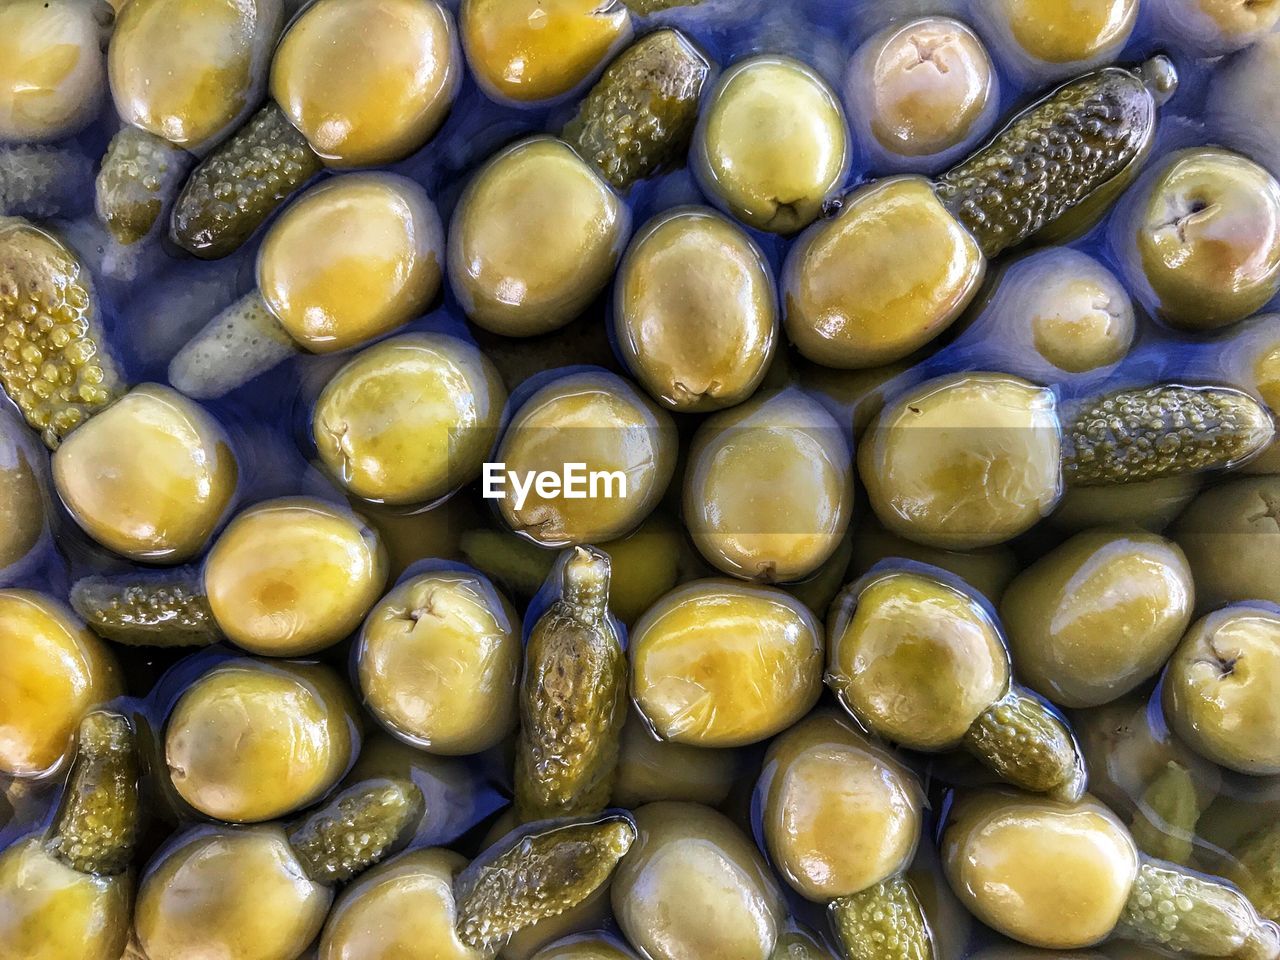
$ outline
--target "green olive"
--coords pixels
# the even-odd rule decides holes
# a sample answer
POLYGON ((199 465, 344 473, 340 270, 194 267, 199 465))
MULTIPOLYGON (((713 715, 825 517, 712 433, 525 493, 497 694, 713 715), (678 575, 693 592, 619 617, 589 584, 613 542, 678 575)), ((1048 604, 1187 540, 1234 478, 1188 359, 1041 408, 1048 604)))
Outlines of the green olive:
POLYGON ((1203 485, 1203 476, 1198 474, 1183 474, 1145 481, 1102 487, 1068 487, 1048 522, 1053 526, 1073 533, 1104 526, 1127 525, 1142 528, 1157 534, 1164 531, 1195 498, 1203 485))
POLYGON ((23 425, 13 417, 3 414, 0 418, 0 570, 16 564, 30 553, 46 530, 46 508, 41 480, 43 468, 23 425))
POLYGON ((685 801, 717 806, 728 798, 743 764, 743 757, 733 749, 709 749, 655 737, 644 718, 632 707, 623 726, 612 803, 617 806, 633 809, 645 804, 660 801, 685 801))
POLYGON ((615 916, 628 941, 650 960, 684 960, 717 956, 754 960, 768 960, 787 916, 781 892, 753 843, 724 815, 694 803, 652 803, 635 812, 640 836, 617 870, 611 890, 615 916))
POLYGON ((1059 77, 1081 72, 1114 60, 1128 41, 1137 20, 1140 0, 1085 0, 1068 4, 1057 3, 1052 0, 979 0, 977 14, 997 39, 1000 51, 1011 58, 1021 74, 1042 77, 1059 77))
POLYGON ((701 207, 681 207, 655 217, 636 234, 620 266, 614 296, 614 328, 622 357, 642 385, 661 405, 678 412, 706 412, 734 405, 748 398, 761 383, 777 348, 778 315, 771 271, 760 249, 743 230, 719 214, 701 207))
POLYGON ((684 479, 684 521, 695 544, 704 557, 722 571, 746 579, 775 583, 799 580, 816 570, 837 548, 848 530, 853 510, 851 457, 844 431, 823 406, 795 388, 765 395, 707 419, 695 434, 684 479))
POLYGON ((1094 707, 1114 700, 1156 674, 1174 650, 1190 622, 1194 606, 1194 583, 1185 556, 1175 543, 1148 533, 1099 530, 1078 534, 1028 567, 1008 587, 999 606, 1010 649, 1022 679, 1034 690, 1066 707, 1094 707))
POLYGON ((533 956, 531 960, 635 960, 635 955, 627 948, 609 936, 588 933, 574 935, 557 941, 541 949, 533 956))
POLYGON ((850 573, 855 576, 864 575, 882 560, 897 558, 911 560, 937 567, 955 574, 993 603, 998 603, 1004 591, 1019 569, 1018 560, 1012 549, 1005 545, 959 551, 923 546, 877 527, 861 528, 853 538, 853 555, 850 573))
POLYGON ((1235 601, 1258 600, 1280 601, 1280 587, 1272 573, 1280 559, 1280 477, 1265 476, 1233 479, 1208 487, 1195 498, 1172 527, 1171 535, 1186 554, 1196 585, 1198 610, 1207 611, 1235 601))
POLYGON ((817 622, 808 609, 782 590, 727 580, 701 580, 680 586, 663 597, 636 623, 629 640, 632 699, 652 729, 663 740, 703 747, 741 746, 763 740, 789 727, 811 709, 821 693, 823 646, 817 622))
POLYGON ((1155 0, 1153 5, 1154 22, 1163 33, 1196 55, 1213 56, 1244 48, 1258 41, 1264 41, 1280 20, 1280 3, 1275 0, 1155 0))

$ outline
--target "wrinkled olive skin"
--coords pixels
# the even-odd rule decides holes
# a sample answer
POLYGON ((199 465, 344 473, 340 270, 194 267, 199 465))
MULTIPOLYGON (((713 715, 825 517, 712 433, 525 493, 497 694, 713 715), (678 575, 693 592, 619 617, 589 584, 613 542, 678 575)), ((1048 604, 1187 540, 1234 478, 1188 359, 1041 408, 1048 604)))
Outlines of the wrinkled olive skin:
POLYGON ((197 404, 171 388, 148 383, 135 389, 71 434, 54 454, 51 467, 56 490, 77 523, 98 542, 129 559, 159 563, 179 563, 202 552, 228 507, 236 489, 239 467, 227 434, 217 420, 197 404))
POLYGON ((603 483, 598 484, 599 496, 579 499, 542 495, 532 486, 523 505, 517 509, 513 489, 497 505, 502 518, 516 533, 545 546, 566 546, 612 540, 630 532, 645 519, 661 499, 675 471, 676 431, 670 416, 620 376, 602 371, 586 371, 558 377, 532 394, 514 414, 501 439, 496 459, 506 465, 506 470, 524 476, 527 471, 552 471, 559 475, 569 463, 584 463, 587 475, 597 471, 621 471, 626 477, 626 496, 619 496, 620 486, 614 481, 611 497, 605 497, 603 483))
POLYGON ((1280 585, 1273 574, 1280 562, 1280 477, 1249 477, 1228 480, 1208 487, 1195 498, 1171 528, 1171 535, 1186 554, 1197 588, 1197 610, 1207 611, 1235 601, 1260 600, 1280 602, 1280 585))
POLYGON ((1255 776, 1280 774, 1280 615, 1265 607, 1237 604, 1216 611, 1201 619, 1189 630, 1170 660, 1162 685, 1165 716, 1176 733, 1203 756, 1227 768, 1255 776))
POLYGON ((86 629, 62 603, 32 590, 0 589, 0 774, 18 777, 37 777, 57 770, 69 754, 79 721, 87 711, 124 693, 123 683, 115 658, 107 645, 86 629))
POLYGON ((429 503, 476 479, 496 440, 507 393, 496 368, 480 350, 465 341, 444 334, 410 333, 376 344, 357 355, 337 372, 318 398, 311 429, 321 461, 356 496, 390 505, 429 503))
POLYGON ((1065 77, 1114 60, 1132 33, 1139 10, 1139 0, 1087 0, 1065 4, 1047 0, 981 0, 977 11, 982 23, 990 28, 1000 46, 1024 75, 1049 78, 1065 77))
POLYGON ((629 638, 632 699, 660 739, 706 748, 740 746, 763 740, 789 727, 810 710, 821 694, 823 647, 819 626, 810 611, 782 590, 727 580, 701 580, 680 586, 663 597, 637 622, 629 638))
POLYGON ((956 551, 923 546, 876 527, 868 526, 858 531, 853 538, 853 553, 850 573, 854 576, 862 576, 883 559, 900 558, 935 566, 955 574, 993 603, 998 603, 1004 591, 1020 570, 1018 559, 1010 547, 1002 545, 966 551, 956 551))
POLYGON ((398 585, 373 608, 365 622, 356 647, 356 670, 362 697, 375 716, 397 736, 422 749, 442 755, 464 755, 480 752, 502 741, 514 728, 522 651, 520 617, 510 603, 483 576, 459 570, 443 569, 417 576, 398 585))
POLYGON ((1068 707, 1095 707, 1118 698, 1157 673, 1178 644, 1190 622, 1194 607, 1194 582, 1184 554, 1175 543, 1153 534, 1100 530, 1078 534, 1025 569, 1006 589, 999 610, 1020 679, 1055 703, 1068 707))
POLYGON ((1280 3, 1275 0, 1157 0, 1152 5, 1158 27, 1192 52, 1202 56, 1219 55, 1247 47, 1257 41, 1263 41, 1280 20, 1280 3))
POLYGON ((482 960, 484 955, 460 942, 455 929, 456 911, 452 884, 454 875, 466 865, 465 857, 441 848, 415 850, 369 871, 344 890, 335 903, 320 938, 318 960, 482 960))
POLYGON ((763 832, 771 863, 800 895, 820 903, 858 893, 899 874, 911 862, 921 835, 923 792, 916 778, 885 749, 874 743, 832 712, 815 713, 771 742, 757 788, 763 807, 763 832))
POLYGON ((595 0, 463 0, 459 17, 463 43, 469 66, 481 89, 494 101, 516 103, 534 103, 557 99, 574 90, 598 70, 633 33, 630 14, 624 5, 604 8, 595 0))
POLYGON ((272 60, 270 94, 317 154, 332 167, 376 166, 403 159, 426 143, 444 121, 461 84, 463 67, 456 29, 448 9, 433 0, 318 0, 290 25, 272 60))
POLYGON ((311 804, 330 790, 348 770, 360 747, 355 708, 340 677, 327 667, 316 664, 273 662, 239 658, 220 663, 193 682, 177 703, 168 720, 164 739, 165 761, 171 783, 179 795, 199 813, 227 822, 259 822, 278 818, 311 804))
POLYGON ((655 803, 638 809, 635 814, 640 836, 618 868, 611 887, 615 916, 628 941, 651 960, 702 960, 715 955, 741 960, 768 960, 787 916, 781 893, 756 848, 729 819, 705 806, 683 803, 655 803))
POLYGON ((616 267, 630 232, 630 212, 604 180, 564 142, 548 137, 536 137, 516 143, 495 155, 476 173, 462 195, 451 220, 448 245, 449 284, 470 320, 484 329, 504 336, 530 336, 550 332, 572 321, 607 284, 616 267))
POLYGON ((705 559, 724 572, 744 579, 773 583, 801 580, 830 558, 846 534, 853 514, 852 473, 848 444, 843 429, 820 404, 795 388, 756 397, 747 403, 706 419, 693 439, 684 479, 684 521, 694 542, 705 559))
POLYGON ((1071 532, 1079 532, 1093 528, 1120 525, 1134 526, 1156 533, 1163 532, 1195 498, 1203 485, 1203 475, 1190 474, 1106 487, 1068 487, 1048 522, 1054 527, 1071 532))
POLYGON ((1060 428, 1053 391, 1005 374, 971 372, 931 381, 911 390, 886 407, 865 434, 858 453, 859 471, 875 515, 887 530, 924 545, 961 551, 1005 542, 1031 528, 1055 506, 1064 487, 1060 469, 1060 428))
POLYGON ((309 190, 274 222, 264 238, 257 264, 258 290, 270 311, 299 346, 316 353, 328 353, 355 346, 393 330, 424 311, 442 286, 444 230, 434 205, 422 187, 407 178, 385 172, 334 177, 309 190))
POLYGON ((779 320, 771 270, 760 249, 744 231, 722 216, 702 207, 682 207, 657 216, 637 233, 620 264, 614 297, 614 328, 622 358, 644 388, 665 408, 679 412, 709 412, 747 400, 763 379, 777 347, 779 320))
POLYGON ((46 523, 46 507, 41 480, 44 474, 40 458, 25 426, 8 414, 0 416, 0 571, 17 563, 29 554, 43 535, 46 523))
POLYGON ((381 593, 387 578, 387 558, 379 537, 358 515, 319 500, 299 497, 265 501, 238 514, 221 534, 209 554, 204 567, 205 584, 214 618, 226 637, 250 652, 271 656, 298 656, 322 650, 353 632, 381 593))
POLYGON ((531 960, 636 960, 635 954, 611 938, 603 935, 587 934, 576 934, 540 949, 531 960))
POLYGON ((870 575, 837 598, 828 617, 828 684, 846 707, 873 732, 911 749, 934 751, 957 746, 975 720, 1007 691, 1010 677, 1008 658, 997 626, 979 602, 950 585, 918 572, 889 571, 870 575))
POLYGON ((624 723, 611 802, 615 806, 633 809, 645 804, 661 801, 687 801, 718 807, 729 796, 744 760, 736 750, 723 748, 709 749, 656 738, 633 704, 624 723))
POLYGON ((192 828, 167 847, 150 866, 139 887, 134 920, 137 939, 148 960, 183 960, 195 952, 225 960, 296 960, 320 931, 333 898, 333 891, 308 879, 279 826, 266 825, 240 830, 204 826, 192 828))
POLYGON ((947 329, 977 293, 986 265, 976 241, 942 205, 925 179, 918 177, 898 177, 874 182, 849 194, 835 217, 815 223, 790 249, 781 276, 785 329, 798 350, 808 359, 827 366, 853 369, 880 366, 906 357, 947 329))
POLYGON ((1138 872, 1138 853, 1126 829, 1109 809, 1088 795, 1076 805, 1002 792, 981 792, 960 800, 951 810, 942 843, 942 857, 948 881, 958 897, 979 919, 1005 934, 1032 946, 1056 949, 1074 949, 1092 946, 1109 935, 1119 920, 1138 872))

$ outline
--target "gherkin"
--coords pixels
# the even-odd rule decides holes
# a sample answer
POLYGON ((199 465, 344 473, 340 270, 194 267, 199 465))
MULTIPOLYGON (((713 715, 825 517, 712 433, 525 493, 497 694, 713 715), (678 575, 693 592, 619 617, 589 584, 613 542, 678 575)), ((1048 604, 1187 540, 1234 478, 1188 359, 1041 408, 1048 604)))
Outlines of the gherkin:
POLYGON ((846 960, 934 960, 935 954, 931 933, 914 890, 904 878, 891 878, 856 894, 835 899, 829 906, 831 926, 846 960))
POLYGON ((347 881, 382 859, 399 843, 405 839, 409 828, 419 820, 423 812, 421 792, 411 782, 395 779, 365 781, 349 788, 290 828, 287 834, 290 846, 309 877, 317 883, 329 885, 347 881))
POLYGON ((126 245, 135 243, 150 232, 168 202, 175 194, 193 161, 192 156, 184 150, 138 128, 125 126, 110 142, 96 181, 96 208, 99 216, 117 241, 126 245))
POLYGON ((965 735, 965 747, 1004 780, 1028 791, 1046 793, 1063 800, 1074 801, 1083 794, 1087 780, 1084 763, 1079 747, 1067 726, 1036 698, 1015 687, 976 719, 965 735))
POLYGON ((1234 849, 1235 863, 1231 876, 1261 914, 1274 921, 1280 921, 1280 823, 1272 822, 1259 827, 1247 835, 1234 849))
POLYGON ((154 574, 129 573, 121 575, 88 577, 75 582, 70 593, 70 602, 75 611, 95 633, 107 639, 127 645, 164 647, 203 646, 218 642, 222 635, 214 622, 198 569, 181 569, 154 574))

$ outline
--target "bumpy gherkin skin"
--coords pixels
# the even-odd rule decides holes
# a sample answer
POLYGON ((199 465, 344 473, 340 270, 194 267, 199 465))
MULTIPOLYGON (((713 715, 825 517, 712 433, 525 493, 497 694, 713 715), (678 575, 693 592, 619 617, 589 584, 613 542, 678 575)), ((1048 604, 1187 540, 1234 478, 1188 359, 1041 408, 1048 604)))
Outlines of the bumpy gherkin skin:
POLYGON ((382 860, 405 836, 410 827, 422 817, 424 800, 417 787, 408 781, 396 779, 379 779, 358 784, 346 790, 288 830, 288 840, 297 858, 310 878, 319 884, 330 885, 347 881, 382 860))
POLYGON ((560 595, 535 625, 527 641, 520 705, 521 726, 515 769, 516 815, 523 821, 597 812, 607 805, 616 768, 622 724, 625 718, 626 658, 608 613, 610 562, 607 554, 589 547, 574 548, 558 568, 560 595))
POLYGON ((1083 796, 1087 781, 1083 758, 1069 729, 1039 700, 1015 687, 978 717, 965 735, 965 747, 1004 780, 1027 791, 1048 794, 1063 801, 1072 802, 1083 796))
POLYGON ((1167 60, 1158 58, 1138 71, 1109 67, 1078 78, 1021 112, 987 145, 941 177, 935 187, 941 200, 974 236, 989 259, 1045 229, 1143 158, 1153 138, 1158 95, 1168 96, 1177 80, 1167 60))
POLYGON ((1235 466, 1270 444, 1276 432, 1271 414, 1262 404, 1243 392, 1223 387, 1194 387, 1166 384, 1117 392, 1086 402, 1064 427, 1063 471, 1067 483, 1076 486, 1100 486, 1144 481, 1235 466))
POLYGON ((674 30, 664 29, 645 36, 618 56, 583 100, 575 117, 565 127, 561 135, 584 159, 591 163, 616 190, 624 190, 684 153, 696 123, 700 92, 711 70, 707 60, 686 37, 674 30))
POLYGON ((236 251, 286 198, 322 169, 322 162, 277 105, 269 103, 195 168, 178 198, 171 217, 171 238, 181 247, 199 258, 216 260, 236 251))
POLYGON ((1232 873, 1232 877, 1258 910, 1265 916, 1274 921, 1280 921, 1280 823, 1273 822, 1265 825, 1248 835, 1235 851, 1238 864, 1232 873))
POLYGON ((0 218, 0 385, 51 450, 56 448, 68 433, 125 392, 115 363, 106 351, 91 279, 80 259, 55 238, 20 218, 0 218))
POLYGON ((628 814, 614 813, 593 820, 540 823, 503 839, 459 874, 455 882, 456 926, 461 941, 491 955, 524 927, 574 908, 607 882, 636 837, 636 826, 628 814))
POLYGON ((1130 826, 1131 833, 1140 850, 1154 858, 1185 866, 1191 861, 1193 853, 1193 839, 1201 811, 1193 776, 1185 766, 1170 760, 1145 788, 1130 826))
POLYGON ((155 574, 130 574, 84 578, 73 584, 69 601, 76 612, 95 633, 107 639, 127 645, 165 647, 204 646, 218 642, 221 635, 214 621, 198 570, 187 568, 155 574))
POLYGON ((118 242, 127 245, 137 242, 149 233, 167 204, 175 195, 194 159, 191 154, 150 133, 131 127, 124 127, 110 142, 96 181, 96 207, 98 215, 118 242))
POLYGON ((833 932, 846 960, 934 960, 935 954, 931 932, 914 891, 906 879, 898 877, 889 879, 856 894, 836 899, 829 905, 829 916, 833 932))

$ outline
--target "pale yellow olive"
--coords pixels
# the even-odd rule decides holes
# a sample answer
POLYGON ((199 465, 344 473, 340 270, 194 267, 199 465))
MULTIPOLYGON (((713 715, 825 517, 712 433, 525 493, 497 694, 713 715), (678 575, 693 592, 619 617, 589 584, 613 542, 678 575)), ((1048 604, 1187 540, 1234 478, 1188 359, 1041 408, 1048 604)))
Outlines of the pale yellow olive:
POLYGON ((434 0, 316 0, 290 25, 272 60, 270 84, 271 96, 320 157, 334 167, 376 166, 399 160, 416 151, 433 136, 446 117, 461 84, 463 65, 454 22, 445 5, 434 0))
POLYGON ((1196 586, 1198 611, 1207 611, 1235 601, 1264 600, 1280 603, 1280 585, 1273 574, 1280 562, 1280 476, 1240 477, 1209 486, 1195 498, 1171 528, 1171 535, 1187 555, 1196 586))
POLYGON ((977 10, 982 22, 998 40, 998 49, 1007 54, 1022 73, 1045 77, 1066 76, 1115 59, 1128 40, 1134 28, 1139 10, 1138 0, 981 0, 977 10))
POLYGON ((632 809, 647 803, 665 800, 697 802, 715 807, 724 802, 731 792, 743 762, 739 752, 732 749, 700 747, 658 738, 651 732, 646 721, 631 705, 623 729, 611 802, 617 806, 632 809))
POLYGON ((1154 0, 1152 7, 1155 21, 1167 37, 1197 55, 1218 55, 1243 48, 1266 38, 1280 21, 1280 3, 1275 0, 1154 0))
MULTIPOLYGON (((1264 313, 1248 319, 1234 326, 1214 341, 1213 362, 1227 381, 1255 395, 1273 412, 1280 409, 1280 314, 1264 313)), ((1239 468, 1241 473, 1270 475, 1280 473, 1280 440, 1274 440, 1267 449, 1239 468)))
POLYGON ((0 774, 18 777, 34 777, 55 771, 69 755, 77 727, 85 712, 122 694, 123 684, 116 661, 108 646, 83 626, 63 604, 34 590, 0 589, 0 774))
POLYGON ((379 537, 358 515, 320 500, 300 497, 265 501, 238 514, 218 538, 205 563, 204 581, 214 619, 227 638, 251 652, 274 656, 296 656, 318 651, 346 637, 356 628, 381 593, 387 578, 387 559, 379 537))
POLYGON ((701 805, 685 803, 658 803, 645 806, 634 813, 640 834, 613 877, 612 898, 615 916, 628 941, 650 960, 703 960, 710 957, 731 957, 737 960, 768 960, 787 916, 781 892, 753 843, 726 816, 701 805))
POLYGON ((953 806, 943 838, 942 855, 948 881, 959 899, 984 923, 1028 945, 1057 949, 1076 949, 1091 946, 1106 938, 1117 925, 1139 870, 1138 852, 1127 830, 1109 809, 1089 796, 1072 805, 1024 794, 983 792, 964 798, 953 806))
POLYGON ((676 588, 658 601, 636 624, 629 637, 632 699, 654 731, 663 740, 703 747, 739 746, 763 740, 789 727, 811 709, 821 693, 823 646, 818 623, 804 606, 782 590, 727 580, 699 580, 676 588))
POLYGON ((265 235, 257 264, 258 288, 264 302, 294 340, 307 350, 324 354, 358 345, 401 326, 423 312, 440 290, 443 266, 443 231, 437 209, 420 185, 404 177, 386 172, 337 176, 310 189, 275 221, 265 235))
POLYGON ((273 662, 239 658, 220 663, 194 681, 178 701, 167 721, 163 748, 169 777, 178 794, 199 813, 227 822, 258 822, 278 818, 313 803, 329 791, 348 770, 360 747, 355 707, 340 676, 327 667, 316 664, 273 662))
POLYGON ((1018 378, 998 373, 965 373, 934 380, 906 392, 884 409, 865 434, 858 455, 859 472, 878 520, 891 532, 929 546, 963 550, 1003 543, 1026 531, 1051 512, 1061 495, 1063 484, 1060 467, 1060 429, 1054 392, 1018 378))
POLYGON ((0 415, 0 570, 15 564, 30 554, 44 532, 46 521, 46 504, 42 490, 40 458, 25 426, 9 415, 0 415))
POLYGON ((700 207, 684 207, 659 215, 637 233, 621 263, 614 294, 614 327, 621 356, 643 387, 666 408, 680 412, 705 412, 731 406, 748 398, 760 384, 776 351, 779 323, 772 273, 760 249, 744 231, 716 212, 700 207))
POLYGON ((531 960, 635 960, 635 954, 620 943, 607 935, 586 933, 572 935, 540 949, 531 960))
POLYGON ((817 363, 840 368, 876 367, 905 357, 942 333, 972 300, 985 273, 985 261, 974 238, 945 210, 928 181, 918 177, 900 177, 875 182, 849 194, 836 216, 813 225, 790 249, 783 269, 782 295, 786 332, 802 354, 817 363))
POLYGON ((1071 532, 1112 525, 1134 526, 1158 533, 1166 529, 1197 495, 1203 484, 1203 475, 1191 474, 1103 487, 1069 487, 1048 521, 1052 526, 1071 532))
POLYGON ((52 460, 55 489, 77 523, 98 542, 129 559, 167 563, 181 562, 203 551, 235 493, 239 469, 229 438, 217 420, 197 404, 171 388, 148 383, 133 390, 72 433, 59 447, 52 460))
POLYGON ((965 551, 957 551, 920 545, 871 524, 858 530, 852 539, 853 551, 850 572, 856 576, 865 574, 880 561, 895 558, 906 559, 938 567, 955 574, 993 603, 998 603, 1005 589, 1019 571, 1018 559, 1010 547, 1001 545, 965 551))
POLYGON ((606 182, 564 142, 547 137, 537 137, 516 143, 495 155, 473 178, 460 198, 449 227, 448 258, 449 284, 470 320, 485 330, 508 336, 530 336, 550 332, 572 321, 602 291, 614 272, 630 231, 630 212, 606 182))

